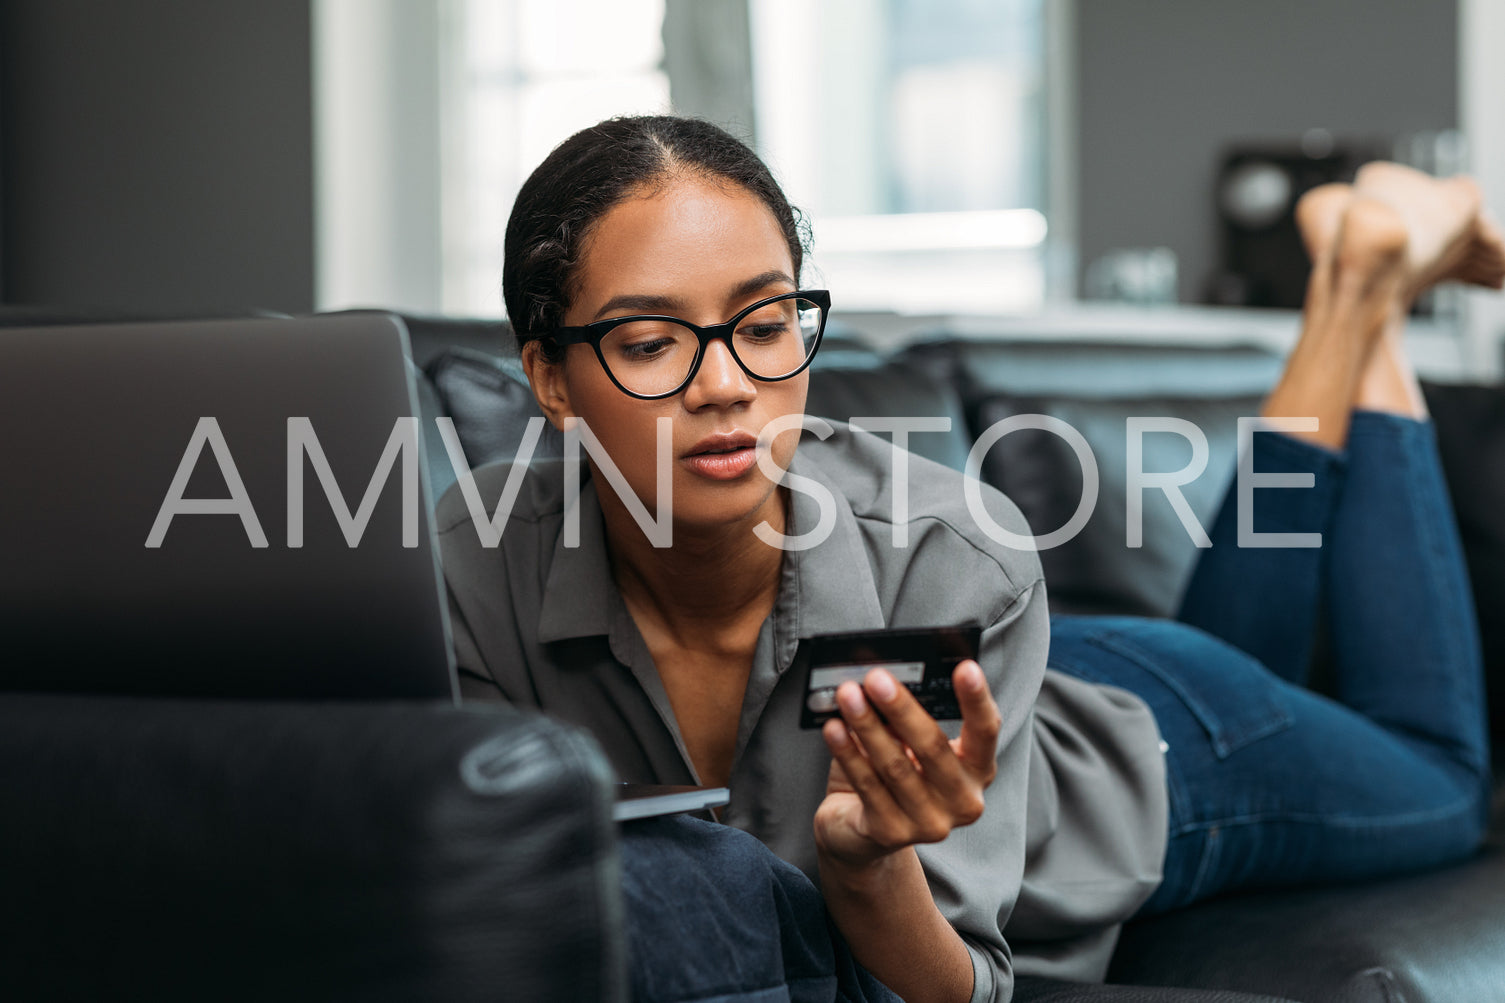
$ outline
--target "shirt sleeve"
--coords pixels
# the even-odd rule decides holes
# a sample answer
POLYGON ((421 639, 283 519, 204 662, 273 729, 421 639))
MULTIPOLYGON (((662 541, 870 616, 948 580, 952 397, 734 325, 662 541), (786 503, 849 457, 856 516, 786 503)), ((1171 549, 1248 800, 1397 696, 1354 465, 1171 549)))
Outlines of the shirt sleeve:
POLYGON ((973 959, 974 975, 973 1003, 1009 1003, 1014 984, 1012 954, 1002 933, 1020 893, 1026 861, 1026 813, 1032 745, 1033 708, 1043 680, 1049 643, 1049 624, 1043 581, 1038 579, 1015 596, 983 631, 979 659, 1002 717, 995 778, 985 794, 985 809, 979 821, 952 832, 944 842, 916 847, 938 908, 964 941, 973 959))

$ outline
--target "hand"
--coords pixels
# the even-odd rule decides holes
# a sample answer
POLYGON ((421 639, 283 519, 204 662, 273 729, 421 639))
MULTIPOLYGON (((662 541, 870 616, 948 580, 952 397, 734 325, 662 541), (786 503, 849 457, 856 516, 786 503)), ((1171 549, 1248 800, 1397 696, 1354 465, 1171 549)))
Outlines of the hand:
POLYGON ((822 734, 833 755, 826 796, 815 814, 815 837, 824 861, 859 870, 913 844, 940 842, 955 828, 976 822, 984 810, 983 792, 994 778, 1001 716, 978 663, 966 659, 953 672, 953 684, 964 721, 959 738, 951 741, 918 702, 883 669, 872 670, 861 683, 844 682, 836 694, 841 716, 826 722, 822 734))

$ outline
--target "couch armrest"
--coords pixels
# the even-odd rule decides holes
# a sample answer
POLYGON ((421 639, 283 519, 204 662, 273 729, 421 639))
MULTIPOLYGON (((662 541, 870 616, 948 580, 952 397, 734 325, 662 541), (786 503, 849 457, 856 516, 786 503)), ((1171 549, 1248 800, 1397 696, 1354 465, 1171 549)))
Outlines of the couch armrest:
POLYGON ((421 704, 287 704, 3 694, 0 698, 0 834, 5 906, 0 912, 0 998, 302 999, 619 999, 624 981, 620 891, 608 765, 588 737, 544 718, 503 708, 480 710, 421 704))

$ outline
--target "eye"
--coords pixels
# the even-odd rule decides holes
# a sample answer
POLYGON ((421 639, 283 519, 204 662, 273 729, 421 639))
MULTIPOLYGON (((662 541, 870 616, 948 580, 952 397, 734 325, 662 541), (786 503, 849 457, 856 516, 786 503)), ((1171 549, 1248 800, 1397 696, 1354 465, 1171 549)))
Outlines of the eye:
POLYGON ((695 350, 696 340, 690 331, 671 321, 648 319, 631 321, 617 325, 604 338, 601 345, 604 355, 620 365, 656 365, 695 350))
POLYGON ((788 325, 780 319, 779 321, 761 322, 747 325, 739 329, 738 334, 747 339, 757 341, 772 341, 783 337, 789 330, 788 325))
POLYGON ((623 358, 629 361, 648 361, 672 351, 676 345, 675 338, 660 336, 654 338, 616 345, 616 350, 623 358))
POLYGON ((738 336, 747 341, 764 343, 776 341, 788 334, 791 329, 791 301, 781 301, 760 309, 743 320, 737 331, 738 336))

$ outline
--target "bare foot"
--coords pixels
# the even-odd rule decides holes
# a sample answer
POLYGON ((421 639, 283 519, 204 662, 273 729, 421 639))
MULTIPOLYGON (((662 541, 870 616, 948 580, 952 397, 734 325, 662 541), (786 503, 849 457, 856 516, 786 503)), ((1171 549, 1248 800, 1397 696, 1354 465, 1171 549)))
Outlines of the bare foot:
POLYGON ((1408 274, 1410 237, 1405 220, 1389 203, 1370 197, 1348 185, 1334 183, 1317 187, 1304 194, 1296 206, 1296 220, 1313 265, 1304 312, 1304 328, 1311 336, 1357 338, 1371 345, 1381 326, 1371 320, 1398 303, 1408 274))
POLYGON ((1409 234, 1400 213, 1386 203, 1339 186, 1325 186, 1304 196, 1297 210, 1298 223, 1314 261, 1303 318, 1303 331, 1277 384, 1265 404, 1263 415, 1273 418, 1294 416, 1318 418, 1316 430, 1291 433, 1330 448, 1339 449, 1345 444, 1351 410, 1389 323, 1396 317, 1408 272, 1409 234))
POLYGON ((1355 183, 1356 192, 1382 200, 1398 213, 1410 238, 1406 259, 1405 291, 1410 298, 1441 281, 1456 279, 1492 285, 1495 258, 1505 268, 1498 228, 1487 229, 1480 226, 1482 204, 1479 189, 1472 179, 1462 176, 1439 180, 1400 163, 1374 162, 1360 168, 1355 183))
POLYGON ((1353 408, 1398 414, 1420 419, 1427 415, 1425 400, 1404 348, 1402 335, 1412 296, 1408 283, 1414 281, 1417 258, 1400 212, 1387 203, 1372 198, 1359 190, 1342 218, 1336 269, 1341 273, 1347 260, 1362 275, 1370 275, 1369 285, 1374 295, 1358 295, 1348 316, 1371 344, 1352 397, 1353 408))
POLYGON ((1357 191, 1343 213, 1334 254, 1333 271, 1334 295, 1333 318, 1340 317, 1352 335, 1368 341, 1371 346, 1378 338, 1389 316, 1406 293, 1417 257, 1412 250, 1413 239, 1404 216, 1389 204, 1357 191))
POLYGON ((1314 264, 1327 260, 1336 245, 1344 213, 1354 196, 1353 186, 1341 183, 1329 183, 1310 189, 1300 197, 1295 210, 1295 218, 1306 250, 1314 264))

